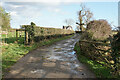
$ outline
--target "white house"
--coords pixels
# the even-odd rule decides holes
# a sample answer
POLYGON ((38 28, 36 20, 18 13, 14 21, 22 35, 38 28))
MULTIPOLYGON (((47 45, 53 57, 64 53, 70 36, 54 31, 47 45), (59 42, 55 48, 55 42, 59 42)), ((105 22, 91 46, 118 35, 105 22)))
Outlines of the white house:
POLYGON ((73 26, 63 26, 63 29, 72 30, 73 30, 72 27, 73 26))

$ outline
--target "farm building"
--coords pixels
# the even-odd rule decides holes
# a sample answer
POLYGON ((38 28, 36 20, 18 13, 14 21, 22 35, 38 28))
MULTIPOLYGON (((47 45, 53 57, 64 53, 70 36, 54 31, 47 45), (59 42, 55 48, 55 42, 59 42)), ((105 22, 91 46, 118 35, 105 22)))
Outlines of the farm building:
POLYGON ((73 30, 72 27, 73 26, 63 26, 63 29, 72 30, 73 30))

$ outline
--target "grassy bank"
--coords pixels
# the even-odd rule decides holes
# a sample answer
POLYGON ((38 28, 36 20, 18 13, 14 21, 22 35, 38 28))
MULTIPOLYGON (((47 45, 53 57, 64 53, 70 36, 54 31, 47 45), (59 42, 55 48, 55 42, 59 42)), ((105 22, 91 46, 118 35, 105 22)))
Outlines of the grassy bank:
POLYGON ((27 46, 26 46, 23 44, 12 43, 8 43, 4 45, 2 45, 2 66, 3 72, 5 72, 7 68, 8 68, 17 62, 22 56, 26 54, 30 51, 37 48, 45 45, 49 45, 61 40, 67 39, 73 36, 74 35, 68 35, 70 36, 66 36, 58 38, 54 38, 41 41, 39 43, 35 43, 31 45, 27 46))
POLYGON ((113 78, 113 77, 110 73, 110 69, 104 66, 103 66, 100 64, 84 56, 79 53, 81 53, 80 48, 78 42, 75 46, 75 48, 74 48, 76 52, 78 59, 81 63, 83 63, 88 66, 89 69, 94 72, 97 78, 113 78))

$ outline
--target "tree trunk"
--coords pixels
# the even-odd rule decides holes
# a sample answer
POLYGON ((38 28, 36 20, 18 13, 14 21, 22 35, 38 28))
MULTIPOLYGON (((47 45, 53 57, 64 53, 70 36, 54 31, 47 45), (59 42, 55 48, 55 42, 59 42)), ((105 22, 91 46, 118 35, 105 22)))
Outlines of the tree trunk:
POLYGON ((83 23, 82 17, 81 10, 79 14, 80 15, 79 20, 80 18, 80 29, 82 33, 83 30, 83 25, 82 21, 83 23))

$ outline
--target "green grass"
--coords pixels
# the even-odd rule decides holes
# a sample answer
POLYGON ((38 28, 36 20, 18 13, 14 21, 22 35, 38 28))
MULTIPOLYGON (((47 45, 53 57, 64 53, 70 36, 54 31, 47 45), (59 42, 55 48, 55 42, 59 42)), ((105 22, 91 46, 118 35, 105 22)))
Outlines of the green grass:
MULTIPOLYGON (((7 37, 7 38, 11 37, 15 37, 16 35, 16 31, 12 31, 10 32, 9 30, 7 36, 6 35, 7 34, 2 34, 1 36, 2 38, 6 38, 7 37)), ((18 35, 20 35, 20 32, 21 32, 22 37, 24 37, 24 32, 23 32, 20 31, 19 30, 18 35)))
POLYGON ((27 46, 23 45, 25 44, 10 43, 10 40, 9 43, 10 44, 2 45, 2 68, 3 72, 6 72, 7 68, 8 68, 14 64, 24 55, 28 53, 28 52, 41 46, 48 45, 50 45, 58 41, 62 40, 67 39, 73 36, 74 35, 68 35, 70 36, 66 36, 58 38, 54 38, 46 40, 40 41, 39 43, 35 43, 31 45, 27 46))
MULTIPOLYGON (((1 35, 2 41, 9 44, 10 43, 14 43, 16 40, 16 31, 12 31, 12 32, 9 31, 6 37, 6 34, 3 34, 1 35)), ((18 43, 21 44, 25 43, 24 42, 24 32, 21 32, 21 37, 19 37, 20 36, 20 32, 18 32, 18 43)))
POLYGON ((78 59, 80 62, 86 64, 90 70, 94 72, 97 78, 115 78, 111 75, 113 74, 110 74, 110 69, 104 66, 103 66, 100 64, 84 56, 79 53, 81 53, 80 50, 78 42, 75 46, 75 48, 74 48, 76 52, 78 59))

